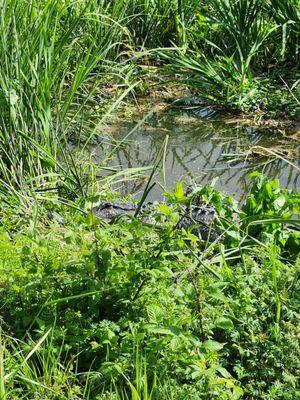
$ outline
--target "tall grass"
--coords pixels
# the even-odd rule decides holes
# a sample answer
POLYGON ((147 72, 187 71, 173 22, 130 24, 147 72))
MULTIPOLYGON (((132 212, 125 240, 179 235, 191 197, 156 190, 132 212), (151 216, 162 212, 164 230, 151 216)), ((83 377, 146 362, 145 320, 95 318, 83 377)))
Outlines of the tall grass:
POLYGON ((277 1, 245 0, 213 0, 202 5, 197 21, 188 31, 189 51, 180 47, 163 52, 169 63, 178 76, 204 96, 215 102, 231 109, 242 110, 253 109, 258 110, 262 107, 281 108, 281 99, 285 98, 284 104, 291 104, 291 114, 295 114, 292 108, 297 109, 297 88, 298 84, 297 67, 299 60, 299 21, 300 5, 298 0, 277 1), (279 75, 289 82, 288 87, 294 88, 286 96, 283 91, 277 99, 271 100, 268 94, 269 90, 274 90, 272 80, 272 75, 279 75), (290 74, 291 68, 294 68, 295 74, 290 74))
POLYGON ((300 4, 299 0, 270 0, 270 4, 273 10, 273 16, 275 20, 280 27, 280 31, 282 40, 281 55, 283 60, 290 62, 296 62, 299 66, 300 58, 300 4))
POLYGON ((21 341, 7 335, 2 338, 0 329, 0 400, 6 400, 19 398, 26 399, 38 398, 66 400, 91 400, 95 398, 112 398, 120 400, 151 400, 156 398, 158 392, 164 393, 164 399, 170 398, 167 394, 168 389, 166 385, 158 382, 155 376, 151 379, 147 369, 147 361, 140 349, 136 348, 135 362, 132 368, 133 376, 128 376, 119 370, 120 377, 125 381, 122 389, 111 381, 110 390, 106 387, 100 388, 94 383, 98 375, 96 371, 83 373, 78 373, 78 357, 72 353, 64 355, 63 346, 59 348, 55 347, 51 330, 47 331, 37 342, 31 340, 21 341))
POLYGON ((50 329, 36 342, 29 340, 26 342, 21 341, 7 335, 3 339, 2 343, 3 349, 0 353, 0 366, 2 364, 2 371, 0 370, 0 400, 21 398, 24 399, 36 397, 48 399, 77 399, 74 381, 77 372, 73 370, 73 364, 74 360, 70 358, 63 367, 61 360, 62 354, 62 349, 56 349, 52 344, 52 334, 50 329))
MULTIPOLYGON (((195 19, 195 14, 198 4, 195 0, 180 1, 120 0, 112 2, 107 0, 75 1, 46 0, 29 2, 25 0, 3 0, 0 10, 0 148, 1 153, 0 168, 0 192, 21 192, 29 188, 33 190, 59 189, 66 195, 73 197, 84 192, 81 174, 78 164, 71 153, 65 150, 70 137, 75 135, 78 142, 83 138, 91 138, 95 132, 88 131, 90 124, 86 119, 89 114, 86 110, 93 99, 94 92, 113 75, 119 77, 122 73, 122 56, 130 59, 133 51, 141 46, 176 42, 182 45, 185 41, 186 24, 195 19)), ((121 97, 130 92, 130 87, 121 97)))
POLYGON ((121 24, 122 14, 120 7, 114 6, 108 14, 103 2, 92 1, 88 2, 79 2, 52 0, 40 2, 28 2, 24 0, 7 0, 2 3, 0 11, 0 105, 0 142, 1 152, 0 177, 3 182, 10 184, 15 188, 22 189, 29 178, 39 177, 38 184, 42 185, 46 177, 61 175, 74 186, 78 185, 73 163, 64 150, 69 134, 80 121, 82 111, 100 80, 101 76, 117 55, 120 43, 126 41, 128 34, 121 24), (118 16, 118 20, 114 20, 114 16, 118 16))
POLYGON ((197 0, 161 0, 157 1, 153 0, 123 0, 124 7, 126 8, 126 15, 129 16, 127 25, 131 32, 136 46, 156 47, 161 45, 166 46, 175 43, 180 45, 184 45, 186 41, 185 33, 188 26, 191 25, 196 18, 200 5, 197 0))

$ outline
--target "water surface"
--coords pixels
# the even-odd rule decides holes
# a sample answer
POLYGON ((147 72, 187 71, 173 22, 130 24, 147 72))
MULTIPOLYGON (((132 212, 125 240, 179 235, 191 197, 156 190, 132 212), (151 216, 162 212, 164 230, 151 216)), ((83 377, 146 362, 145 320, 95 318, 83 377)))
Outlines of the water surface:
MULTIPOLYGON (((203 185, 216 181, 215 186, 225 193, 233 195, 236 199, 241 200, 248 193, 251 182, 247 176, 251 171, 259 170, 263 172, 271 178, 279 178, 282 186, 290 188, 300 188, 299 161, 300 148, 299 143, 293 136, 286 138, 286 132, 281 132, 276 128, 256 128, 249 126, 243 126, 239 123, 230 123, 224 118, 196 116, 187 111, 174 110, 155 114, 133 133, 125 141, 110 160, 110 166, 118 170, 136 167, 144 167, 155 164, 157 157, 165 146, 165 156, 160 169, 155 176, 156 186, 152 189, 148 200, 161 199, 163 186, 171 190, 180 179, 188 184, 192 182, 203 185), (267 157, 262 154, 268 154, 268 150, 276 152, 280 155, 267 157), (249 151, 254 146, 255 151, 249 151)), ((103 159, 103 153, 112 150, 116 142, 125 138, 136 124, 124 122, 113 136, 108 136, 104 144, 93 146, 97 158, 103 159)), ((119 184, 118 189, 125 193, 130 193, 139 197, 144 189, 146 180, 141 178, 119 184)))

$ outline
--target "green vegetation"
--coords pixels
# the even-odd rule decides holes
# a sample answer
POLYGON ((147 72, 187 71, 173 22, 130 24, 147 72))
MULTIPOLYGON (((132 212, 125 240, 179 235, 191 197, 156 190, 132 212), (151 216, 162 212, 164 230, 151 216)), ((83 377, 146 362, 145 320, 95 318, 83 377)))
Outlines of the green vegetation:
POLYGON ((105 225, 88 213, 86 217, 65 207, 59 207, 67 221, 62 227, 57 219, 50 222, 45 216, 46 210, 41 208, 32 225, 32 215, 2 207, 0 251, 1 267, 1 305, 2 333, 0 362, 2 399, 34 398, 65 399, 205 399, 209 398, 220 399, 295 399, 300 393, 297 378, 299 371, 299 267, 300 234, 295 228, 299 221, 294 218, 300 211, 300 193, 279 189, 277 180, 269 182, 261 176, 254 175, 254 189, 240 212, 232 199, 224 197, 212 187, 196 188, 191 196, 197 196, 216 207, 218 217, 215 227, 221 236, 215 243, 206 243, 192 233, 174 229, 178 218, 178 211, 188 199, 184 196, 180 184, 167 197, 169 202, 157 205, 156 228, 137 219, 116 222, 112 225, 105 225))
MULTIPOLYGON (((0 10, 0 400, 159 399, 181 400, 190 399, 280 399, 293 400, 300 397, 299 284, 300 265, 299 192, 280 188, 278 180, 269 181, 258 173, 252 174, 253 188, 243 206, 238 206, 234 199, 224 196, 211 186, 196 188, 187 196, 179 182, 173 192, 165 194, 165 202, 155 205, 154 224, 141 221, 138 216, 109 225, 95 217, 90 209, 105 199, 119 197, 111 191, 111 182, 139 172, 138 168, 107 176, 107 163, 115 148, 97 166, 85 155, 91 141, 101 141, 105 134, 98 129, 125 99, 147 86, 147 76, 140 64, 144 59, 155 68, 155 75, 166 74, 177 83, 185 82, 191 90, 214 106, 236 112, 255 112, 259 115, 293 118, 299 116, 299 51, 300 15, 299 0, 206 1, 186 0, 76 0, 3 0, 0 10), (214 206, 217 214, 213 227, 220 236, 212 243, 207 242, 190 230, 176 229, 180 213, 191 198, 201 199, 202 204, 214 206), (111 96, 107 88, 113 88, 115 96, 111 96)), ((150 179, 144 194, 152 188, 150 179)))
POLYGON ((296 118, 300 116, 300 94, 299 75, 300 49, 299 45, 300 19, 300 5, 298 0, 284 1, 239 0, 235 1, 222 0, 202 1, 191 29, 187 29, 188 45, 171 51, 166 56, 172 67, 182 78, 186 82, 213 104, 220 105, 230 110, 254 112, 259 114, 266 113, 270 116, 288 116, 296 118))

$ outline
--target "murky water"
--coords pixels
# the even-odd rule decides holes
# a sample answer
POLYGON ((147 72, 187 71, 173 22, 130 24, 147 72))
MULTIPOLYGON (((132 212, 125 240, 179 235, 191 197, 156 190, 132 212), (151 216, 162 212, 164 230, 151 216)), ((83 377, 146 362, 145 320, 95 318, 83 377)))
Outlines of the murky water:
MULTIPOLYGON (((230 194, 240 200, 245 196, 249 189, 250 182, 247 176, 251 171, 258 170, 273 178, 279 178, 283 186, 291 188, 300 188, 300 175, 299 171, 300 163, 300 143, 292 136, 287 139, 277 129, 244 127, 237 123, 229 123, 225 119, 196 117, 187 112, 174 110, 153 115, 149 120, 128 137, 109 162, 110 166, 118 170, 136 167, 145 167, 157 163, 158 154, 163 154, 159 169, 155 175, 154 179, 157 183, 149 195, 148 200, 161 198, 162 186, 171 190, 180 179, 188 184, 194 182, 203 185, 216 180, 215 186, 225 193, 230 194), (263 155, 273 151, 280 154, 278 157, 269 153, 269 158, 263 155), (289 153, 288 162, 282 158, 287 158, 285 152, 289 153)), ((108 151, 113 149, 112 141, 122 140, 135 125, 125 122, 113 139, 107 138, 105 145, 92 146, 99 160, 103 159, 103 151, 108 151)), ((118 189, 125 193, 131 193, 139 198, 145 187, 146 179, 137 179, 120 183, 118 189)))

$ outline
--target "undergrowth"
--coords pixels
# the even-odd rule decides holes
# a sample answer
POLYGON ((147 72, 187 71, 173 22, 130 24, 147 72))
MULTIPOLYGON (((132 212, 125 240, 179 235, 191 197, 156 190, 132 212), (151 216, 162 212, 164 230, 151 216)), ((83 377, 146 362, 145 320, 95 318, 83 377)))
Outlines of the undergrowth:
POLYGON ((190 230, 174 229, 178 221, 178 211, 192 197, 186 197, 180 184, 167 197, 167 203, 156 204, 155 227, 138 219, 120 220, 111 225, 104 224, 89 212, 85 215, 61 206, 58 216, 49 221, 42 206, 34 224, 31 215, 22 215, 22 210, 8 211, 3 204, 1 211, 0 257, 1 263, 0 292, 0 318, 2 330, 0 365, 1 399, 209 399, 296 399, 299 395, 299 285, 299 256, 300 242, 298 214, 300 201, 299 192, 280 189, 277 181, 269 181, 256 173, 252 191, 240 211, 232 198, 223 196, 212 187, 197 188, 189 195, 215 207, 218 216, 213 227, 220 236, 214 243, 207 243, 190 230), (60 215, 67 220, 61 226, 60 215))

